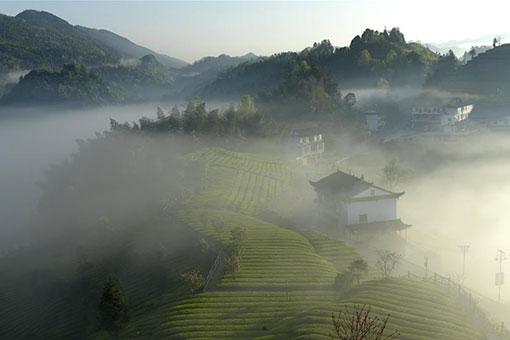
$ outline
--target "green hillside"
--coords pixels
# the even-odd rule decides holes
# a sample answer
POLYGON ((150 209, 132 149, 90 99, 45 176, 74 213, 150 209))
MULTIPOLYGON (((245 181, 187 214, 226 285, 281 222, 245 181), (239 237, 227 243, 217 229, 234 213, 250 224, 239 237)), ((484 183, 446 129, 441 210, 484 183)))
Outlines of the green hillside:
MULTIPOLYGON (((212 175, 217 202, 209 202, 207 209, 199 208, 191 202, 177 214, 187 224, 198 231, 227 243, 230 229, 240 225, 245 226, 247 230, 246 250, 241 268, 234 278, 228 273, 219 281, 215 291, 197 294, 181 301, 169 312, 169 317, 162 326, 161 337, 171 339, 328 339, 331 329, 331 312, 340 310, 344 304, 371 304, 376 314, 392 313, 389 328, 401 330, 402 339, 438 339, 437 334, 445 334, 444 339, 479 339, 454 301, 443 291, 430 283, 407 279, 399 279, 367 281, 344 296, 333 289, 332 284, 337 273, 345 269, 351 261, 359 256, 355 251, 340 240, 336 240, 314 231, 304 231, 300 233, 262 221, 239 212, 225 210, 232 195, 228 193, 243 185, 236 181, 232 181, 232 173, 227 171, 211 172, 209 168, 201 173, 206 177, 212 175), (218 230, 211 221, 218 220, 224 221, 224 229, 218 230), (221 188, 226 193, 221 196, 221 188)), ((189 156, 195 161, 201 160, 210 166, 222 166, 238 170, 246 168, 270 178, 281 172, 282 165, 267 170, 268 158, 258 155, 240 154, 217 149, 206 149, 189 156)), ((203 187, 199 195, 206 193, 212 187, 203 187)), ((253 196, 253 200, 259 200, 258 196, 253 196)))
POLYGON ((361 36, 356 36, 348 47, 337 48, 332 45, 329 40, 325 40, 299 52, 285 52, 243 63, 220 74, 217 80, 204 90, 204 94, 212 95, 237 96, 241 93, 250 93, 253 97, 261 92, 267 92, 287 82, 292 75, 293 69, 304 61, 310 65, 319 67, 328 71, 343 88, 374 88, 380 85, 381 78, 388 82, 390 86, 398 87, 402 86, 421 87, 429 68, 439 59, 438 55, 427 48, 417 43, 407 43, 403 34, 395 27, 390 31, 385 30, 382 32, 366 29, 361 36))
POLYGON ((126 38, 104 29, 96 29, 79 26, 76 27, 89 35, 93 38, 116 50, 123 58, 134 58, 138 59, 149 54, 154 55, 159 62, 168 67, 177 68, 187 67, 188 63, 179 59, 162 54, 157 53, 145 47, 136 44, 126 38))
POLYGON ((18 70, 31 69, 35 67, 46 66, 58 68, 73 62, 78 62, 91 66, 95 66, 117 62, 121 56, 116 50, 94 39, 84 32, 76 28, 65 21, 49 13, 31 10, 27 10, 13 17, 0 14, 0 73, 5 73, 12 70, 18 70))
POLYGON ((504 44, 479 54, 470 61, 447 73, 441 75, 432 85, 453 91, 464 92, 475 94, 490 94, 495 95, 499 92, 506 92, 510 91, 510 44, 504 44))
POLYGON ((49 69, 36 69, 31 71, 26 75, 20 78, 20 81, 5 95, 1 99, 2 104, 25 104, 58 103, 73 103, 82 105, 93 104, 101 104, 121 102, 126 101, 127 97, 124 91, 118 87, 116 83, 106 82, 100 77, 84 66, 76 64, 71 64, 63 67, 62 71, 53 71, 49 69))
MULTIPOLYGON (((249 215, 285 190, 293 173, 280 159, 269 155, 240 153, 217 148, 206 148, 186 156, 184 160, 197 170, 188 172, 197 176, 192 192, 176 207, 177 211, 170 219, 154 219, 155 224, 147 227, 156 242, 167 227, 174 231, 159 239, 168 253, 155 252, 158 243, 149 242, 151 256, 141 260, 142 253, 134 252, 130 259, 121 261, 115 266, 103 264, 108 273, 113 270, 117 273, 128 298, 130 319, 115 337, 122 339, 328 339, 332 330, 331 313, 360 304, 369 304, 376 315, 391 314, 389 329, 399 329, 402 340, 476 340, 481 339, 451 296, 433 283, 407 278, 378 279, 375 272, 360 285, 342 292, 334 288, 335 277, 360 255, 344 242, 313 230, 289 229, 256 218, 249 215), (240 270, 234 275, 225 272, 203 292, 191 295, 179 278, 180 273, 196 268, 206 275, 222 246, 230 242, 232 229, 245 226, 246 234, 240 270), (199 247, 199 238, 207 239, 212 248, 205 251, 199 247)), ((39 272, 26 269, 26 289, 14 284, 21 274, 12 267, 3 267, 0 260, 0 270, 8 270, 9 276, 0 281, 0 305, 8 308, 0 310, 0 339, 112 339, 113 334, 103 331, 91 333, 95 328, 93 311, 98 299, 96 292, 82 298, 93 307, 88 309, 65 294, 55 297, 51 285, 44 281, 45 268, 31 262, 31 268, 41 268, 39 272), (34 284, 47 284, 49 290, 34 289, 34 284), (39 313, 49 317, 36 318, 39 313)), ((96 291, 101 289, 104 276, 102 268, 94 268, 98 275, 83 265, 79 273, 84 281, 78 279, 75 287, 91 283, 96 291)), ((143 232, 129 234, 128 243, 135 243, 143 232)), ((73 286, 62 283, 63 290, 73 286)))

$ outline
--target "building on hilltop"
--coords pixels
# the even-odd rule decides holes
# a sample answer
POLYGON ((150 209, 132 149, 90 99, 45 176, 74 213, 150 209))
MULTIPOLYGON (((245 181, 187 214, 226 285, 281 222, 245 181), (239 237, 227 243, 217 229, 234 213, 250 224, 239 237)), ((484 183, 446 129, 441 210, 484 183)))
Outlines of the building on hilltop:
POLYGON ((473 109, 473 105, 464 105, 457 102, 445 105, 425 106, 413 106, 411 110, 411 125, 412 129, 424 131, 434 131, 446 133, 452 133, 465 129, 464 123, 473 109))
POLYGON ((318 163, 323 157, 325 149, 325 143, 322 134, 318 128, 312 127, 307 128, 296 128, 291 131, 290 136, 291 137, 290 144, 292 157, 303 165, 314 164, 318 163))
POLYGON ((411 226, 404 223, 397 216, 397 204, 398 198, 402 196, 404 192, 397 193, 376 186, 372 183, 365 181, 363 177, 357 177, 338 170, 336 172, 316 182, 310 181, 317 194, 317 202, 320 215, 334 218, 340 227, 355 234, 364 233, 392 231, 403 231, 411 226))

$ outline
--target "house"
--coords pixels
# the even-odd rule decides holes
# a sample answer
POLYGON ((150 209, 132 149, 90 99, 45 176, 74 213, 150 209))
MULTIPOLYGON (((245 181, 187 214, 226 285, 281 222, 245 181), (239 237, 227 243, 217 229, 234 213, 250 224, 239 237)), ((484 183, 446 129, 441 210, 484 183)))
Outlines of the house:
POLYGON ((397 209, 397 204, 398 198, 402 196, 405 192, 393 192, 375 185, 374 184, 364 180, 363 176, 359 177, 338 170, 327 177, 315 182, 310 181, 317 194, 317 202, 319 209, 319 214, 334 217, 340 227, 354 233, 388 231, 399 231, 407 229, 410 225, 405 224, 398 218, 397 209))
POLYGON ((290 152, 293 158, 303 165, 315 164, 323 158, 325 147, 323 136, 319 129, 314 127, 292 129, 290 136, 290 152))
POLYGON ((445 105, 425 106, 413 106, 411 109, 411 127, 416 130, 427 131, 434 131, 446 133, 456 132, 464 128, 464 121, 466 120, 473 109, 473 105, 465 105, 461 104, 457 101, 445 105))
POLYGON ((366 124, 366 128, 370 131, 375 131, 379 130, 385 126, 385 115, 379 113, 375 110, 369 110, 365 112, 366 124))

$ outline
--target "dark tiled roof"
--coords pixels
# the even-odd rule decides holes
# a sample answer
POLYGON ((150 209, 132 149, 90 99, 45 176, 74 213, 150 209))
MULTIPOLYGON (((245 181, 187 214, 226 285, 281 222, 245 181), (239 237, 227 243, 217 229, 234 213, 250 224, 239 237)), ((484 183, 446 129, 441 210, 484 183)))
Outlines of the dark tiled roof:
MULTIPOLYGON (((372 183, 365 181, 363 177, 359 178, 350 174, 338 170, 327 177, 325 177, 316 182, 310 181, 310 183, 317 191, 325 191, 330 193, 337 194, 344 199, 350 199, 354 196, 370 188, 374 187, 382 190, 388 192, 388 196, 400 197, 403 193, 394 193, 388 190, 376 186, 372 183)), ((381 198, 380 194, 377 198, 381 198)), ((373 199, 371 196, 369 199, 373 199)))
POLYGON ((335 193, 336 192, 342 192, 347 196, 351 197, 373 186, 372 184, 366 181, 362 178, 359 178, 344 172, 337 170, 337 171, 328 176, 323 178, 316 182, 309 181, 315 189, 327 191, 335 193))

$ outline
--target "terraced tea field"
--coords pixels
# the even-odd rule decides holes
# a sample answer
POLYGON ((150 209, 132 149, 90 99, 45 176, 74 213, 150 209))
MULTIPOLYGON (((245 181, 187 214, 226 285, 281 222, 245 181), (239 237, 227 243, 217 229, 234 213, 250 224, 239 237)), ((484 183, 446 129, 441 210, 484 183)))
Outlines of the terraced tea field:
POLYGON ((397 330, 401 333, 400 340, 481 340, 480 335, 475 332, 452 298, 448 294, 431 283, 408 279, 392 279, 365 282, 352 291, 349 297, 342 301, 333 289, 317 290, 259 291, 222 291, 198 294, 178 304, 162 328, 162 337, 170 339, 330 339, 329 335, 332 330, 331 312, 344 310, 344 306, 350 308, 358 304, 371 304, 374 315, 382 317, 391 314, 388 330, 397 330))
POLYGON ((226 209, 246 213, 252 213, 258 204, 269 200, 279 195, 291 177, 291 172, 285 164, 274 157, 255 154, 238 153, 217 148, 207 148, 189 155, 188 158, 201 166, 200 192, 193 198, 193 206, 202 208, 204 207, 226 209))
POLYGON ((231 229, 237 226, 245 226, 247 230, 247 235, 242 268, 234 280, 230 275, 225 275, 218 287, 276 287, 331 286, 336 276, 336 272, 332 264, 318 255, 314 250, 308 239, 292 231, 257 219, 247 215, 226 211, 195 209, 187 209, 179 212, 179 217, 186 223, 196 229, 225 241, 229 237, 231 229), (220 219, 224 222, 224 229, 220 236, 214 228, 211 221, 220 219), (205 212, 207 220, 203 218, 205 212))
POLYGON ((216 291, 198 294, 185 299, 175 305, 161 329, 161 337, 171 339, 330 339, 329 335, 332 329, 331 312, 341 310, 344 305, 371 304, 375 313, 381 315, 392 314, 389 328, 401 330, 403 340, 449 339, 479 339, 453 300, 444 292, 431 283, 405 279, 368 281, 357 287, 344 299, 331 287, 337 273, 346 269, 359 254, 342 241, 311 230, 297 232, 268 223, 247 215, 257 204, 271 196, 278 194, 281 188, 272 190, 270 195, 255 194, 249 190, 259 190, 257 180, 246 180, 247 174, 263 178, 262 183, 272 180, 278 181, 283 187, 290 173, 282 168, 284 164, 267 166, 267 158, 215 149, 207 149, 189 156, 196 161, 202 161, 205 165, 203 175, 205 179, 201 194, 206 195, 179 211, 178 217, 192 228, 222 242, 227 242, 233 227, 246 226, 247 234, 246 247, 240 272, 234 278, 225 274, 217 286, 216 291), (238 192, 243 192, 241 201, 238 192))

